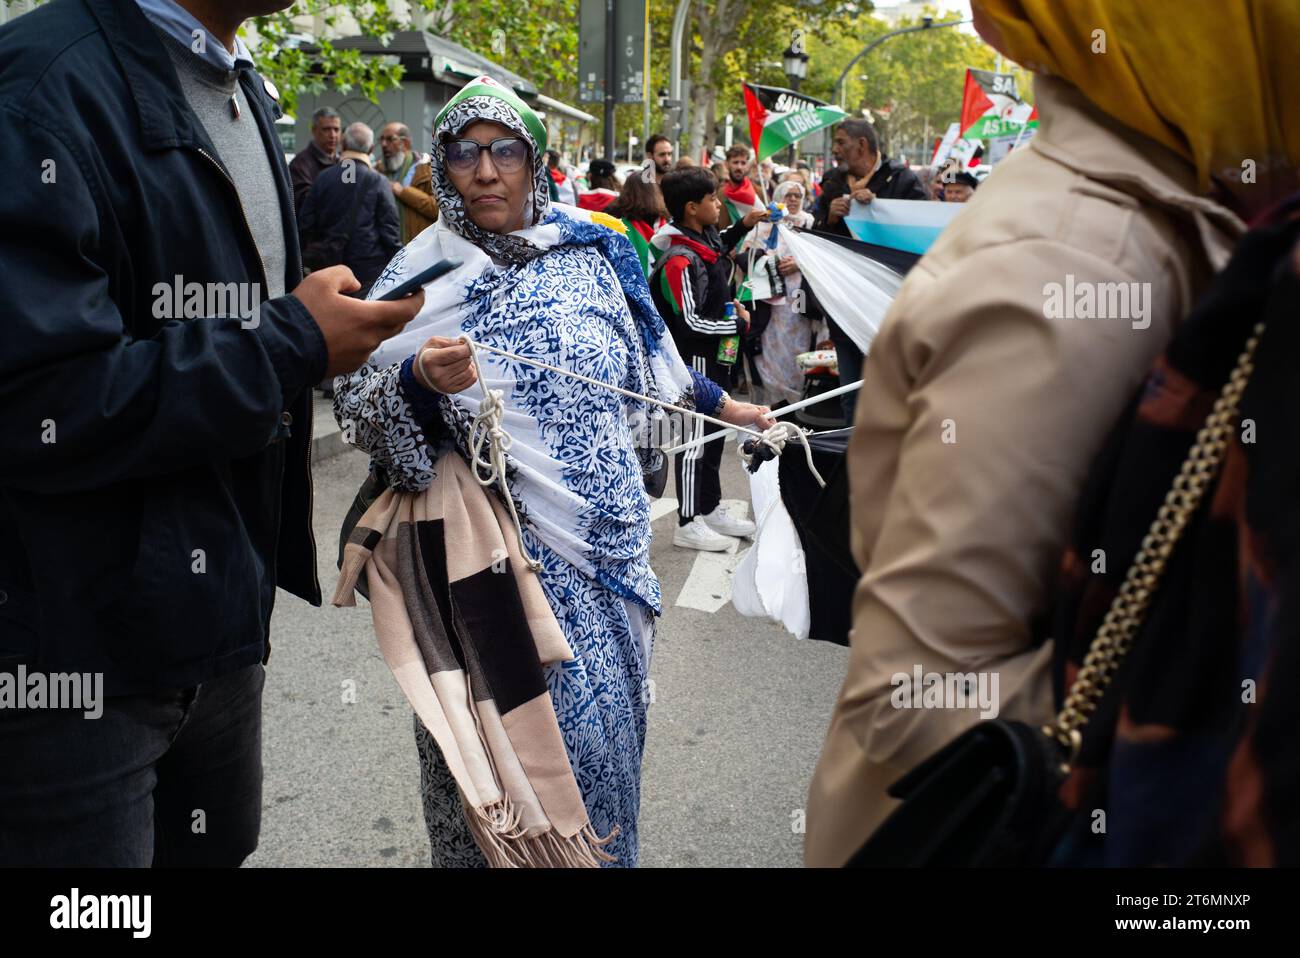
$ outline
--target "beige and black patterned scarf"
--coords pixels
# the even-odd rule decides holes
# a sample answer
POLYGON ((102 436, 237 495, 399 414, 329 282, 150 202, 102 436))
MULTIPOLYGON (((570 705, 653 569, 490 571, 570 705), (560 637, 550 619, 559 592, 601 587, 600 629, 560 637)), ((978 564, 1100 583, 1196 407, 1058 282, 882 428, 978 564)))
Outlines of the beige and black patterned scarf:
POLYGON ((601 847, 614 836, 598 837, 592 828, 564 746, 542 668, 574 657, 536 578, 524 565, 508 515, 474 478, 461 458, 451 451, 440 459, 432 485, 421 493, 386 490, 363 516, 347 541, 334 606, 353 606, 357 578, 364 570, 380 650, 408 700, 437 743, 458 784, 470 828, 490 864, 497 867, 596 867, 612 858, 601 847))

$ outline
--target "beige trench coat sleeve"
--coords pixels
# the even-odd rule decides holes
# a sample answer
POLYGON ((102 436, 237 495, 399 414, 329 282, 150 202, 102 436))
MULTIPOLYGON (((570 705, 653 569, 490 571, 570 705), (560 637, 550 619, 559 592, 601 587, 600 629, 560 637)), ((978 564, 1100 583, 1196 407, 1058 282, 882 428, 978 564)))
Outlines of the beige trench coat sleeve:
MULTIPOLYGON (((806 858, 809 865, 841 865, 896 804, 884 794, 891 782, 978 720, 979 710, 901 709, 890 703, 897 673, 985 672, 997 679, 998 716, 1038 723, 1051 717, 1050 643, 1033 647, 1028 623, 1043 610, 1085 466, 1167 339, 1182 307, 1171 283, 1154 283, 1151 324, 1138 330, 1126 319, 1048 319, 1044 313, 1044 280, 1066 281, 1067 266, 1076 283, 1135 281, 1113 261, 1080 252, 1079 244, 1036 238, 960 252, 956 262, 920 263, 906 282, 870 352, 849 454, 854 553, 864 574, 854 595, 849 670, 808 796, 806 858)), ((1093 248, 1114 251, 1128 243, 1129 218, 1123 209, 1078 227, 1114 231, 1093 248)))

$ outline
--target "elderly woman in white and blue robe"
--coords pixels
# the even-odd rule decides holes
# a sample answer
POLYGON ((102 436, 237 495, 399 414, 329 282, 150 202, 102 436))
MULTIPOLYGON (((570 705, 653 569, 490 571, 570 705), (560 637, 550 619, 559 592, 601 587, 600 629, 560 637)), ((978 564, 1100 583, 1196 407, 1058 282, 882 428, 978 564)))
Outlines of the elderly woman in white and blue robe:
MULTIPOLYGON (((488 78, 478 78, 456 95, 435 120, 432 175, 441 217, 396 256, 369 295, 374 298, 442 258, 460 258, 465 264, 426 289, 425 306, 403 332, 382 346, 358 372, 336 380, 335 410, 390 485, 410 491, 428 487, 439 455, 450 446, 469 460, 469 429, 481 399, 465 346, 451 342, 462 334, 500 349, 741 425, 768 425, 765 408, 737 402, 682 362, 653 304, 633 246, 605 218, 550 202, 544 159, 545 131, 539 119, 513 93, 488 78), (424 361, 426 354, 456 357, 455 369, 424 361)), ((506 473, 528 551, 541 562, 541 584, 576 658, 548 669, 548 686, 574 774, 596 833, 616 835, 605 848, 621 866, 635 865, 650 656, 662 596, 648 561, 651 534, 645 477, 663 464, 652 442, 663 437, 661 407, 480 349, 476 355, 487 387, 504 391, 504 428, 511 438, 506 473)), ((456 786, 431 737, 416 718, 424 803, 435 865, 470 866, 484 863, 463 820, 456 786)))

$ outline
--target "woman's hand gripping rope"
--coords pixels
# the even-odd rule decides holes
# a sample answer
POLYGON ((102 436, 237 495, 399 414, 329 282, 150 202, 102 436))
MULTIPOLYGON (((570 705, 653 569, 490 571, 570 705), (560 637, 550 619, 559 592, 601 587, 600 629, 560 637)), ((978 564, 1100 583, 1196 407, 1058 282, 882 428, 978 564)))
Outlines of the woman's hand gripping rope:
POLYGON ((441 393, 461 392, 476 381, 480 384, 482 395, 478 411, 472 419, 469 440, 472 474, 483 487, 498 484, 516 530, 520 553, 530 571, 540 572, 543 564, 531 555, 523 539, 521 523, 506 478, 506 453, 511 447, 513 439, 501 424, 504 411, 504 394, 502 390, 488 389, 480 368, 474 341, 463 336, 456 340, 434 337, 423 346, 414 365, 417 377, 425 387, 441 393))

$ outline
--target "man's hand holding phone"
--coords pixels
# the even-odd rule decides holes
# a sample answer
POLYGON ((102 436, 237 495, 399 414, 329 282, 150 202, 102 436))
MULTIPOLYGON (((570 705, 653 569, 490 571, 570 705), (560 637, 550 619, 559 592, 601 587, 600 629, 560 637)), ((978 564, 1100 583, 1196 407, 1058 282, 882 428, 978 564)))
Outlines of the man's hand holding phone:
POLYGON ((347 266, 334 266, 313 272, 305 278, 292 293, 307 309, 322 332, 328 351, 327 378, 347 373, 358 369, 382 342, 399 333, 424 305, 424 290, 403 299, 385 302, 359 300, 346 294, 359 290, 360 284, 347 266))

